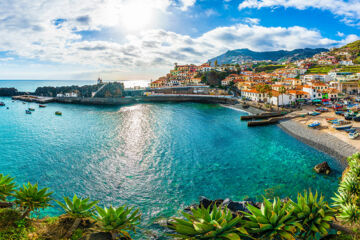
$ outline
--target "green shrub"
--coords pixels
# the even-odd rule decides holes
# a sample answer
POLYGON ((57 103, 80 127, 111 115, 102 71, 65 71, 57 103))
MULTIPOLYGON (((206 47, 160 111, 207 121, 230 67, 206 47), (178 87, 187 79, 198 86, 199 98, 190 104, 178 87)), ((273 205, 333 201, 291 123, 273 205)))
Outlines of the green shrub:
POLYGON ((25 210, 22 217, 25 217, 29 215, 29 213, 36 210, 45 208, 51 206, 49 202, 53 199, 49 196, 51 196, 53 192, 49 192, 49 188, 38 189, 38 184, 33 185, 29 183, 28 184, 24 184, 19 190, 15 191, 14 197, 16 198, 15 203, 25 210))
POLYGON ((330 223, 333 219, 334 212, 329 208, 328 204, 324 201, 324 197, 322 195, 318 200, 318 196, 317 191, 314 196, 311 192, 304 191, 304 195, 298 194, 297 202, 292 202, 293 213, 297 220, 302 226, 303 230, 299 235, 304 239, 316 239, 318 233, 322 235, 322 236, 327 235, 330 228, 330 223))
POLYGON ((0 201, 6 201, 6 199, 8 196, 12 196, 13 193, 15 189, 16 185, 14 182, 14 178, 12 178, 7 175, 0 174, 0 201))
POLYGON ((202 205, 200 208, 191 208, 191 215, 182 211, 183 218, 172 218, 173 222, 168 227, 177 233, 170 235, 178 239, 191 239, 195 240, 199 239, 222 240, 220 239, 236 240, 241 239, 240 237, 248 234, 245 228, 241 227, 242 219, 238 216, 234 217, 231 212, 231 211, 226 208, 222 209, 214 205, 211 210, 212 205, 205 209, 202 205))
POLYGON ((293 213, 294 209, 290 208, 290 202, 282 203, 279 198, 275 198, 272 204, 269 200, 265 199, 260 209, 257 208, 251 205, 248 205, 248 209, 251 213, 245 213, 246 219, 244 227, 257 239, 291 239, 295 239, 295 235, 298 229, 304 230, 301 225, 294 216, 293 213))
POLYGON ((0 228, 2 228, 12 226, 16 223, 14 222, 16 222, 21 219, 21 214, 18 210, 7 208, 3 208, 5 209, 0 209, 0 228))
POLYGON ((76 218, 80 218, 89 217, 93 215, 93 209, 98 202, 99 201, 89 201, 89 198, 82 199, 78 198, 75 193, 75 195, 71 201, 68 197, 64 197, 64 203, 58 202, 60 201, 55 200, 57 204, 63 208, 66 213, 67 214, 71 216, 76 218))
POLYGON ((111 206, 108 208, 105 207, 103 208, 96 206, 97 214, 95 218, 99 223, 102 230, 106 232, 110 232, 112 234, 112 238, 115 239, 117 238, 117 234, 126 239, 131 239, 129 232, 130 231, 136 232, 136 228, 140 223, 141 215, 138 209, 130 208, 125 206, 121 206, 117 208, 111 206))

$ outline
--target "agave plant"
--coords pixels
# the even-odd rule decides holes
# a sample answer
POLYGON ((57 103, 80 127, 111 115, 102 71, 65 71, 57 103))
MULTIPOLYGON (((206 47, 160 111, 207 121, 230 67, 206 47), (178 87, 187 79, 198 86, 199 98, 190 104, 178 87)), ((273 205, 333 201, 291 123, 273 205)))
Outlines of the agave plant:
POLYGON ((38 184, 36 184, 32 185, 31 183, 27 183, 22 186, 19 190, 15 191, 14 197, 16 198, 15 203, 25 210, 22 216, 22 218, 24 218, 29 215, 29 213, 33 211, 51 206, 49 202, 53 199, 50 197, 53 193, 54 192, 49 192, 49 188, 38 189, 38 184))
POLYGON ((226 208, 218 208, 216 205, 205 208, 202 206, 199 208, 191 208, 191 214, 182 212, 183 218, 172 218, 173 222, 168 227, 177 233, 170 235, 178 239, 188 239, 195 240, 199 239, 220 240, 240 240, 242 236, 249 235, 243 226, 239 226, 242 222, 242 218, 239 216, 234 217, 231 212, 231 211, 226 208))
POLYGON ((14 183, 14 179, 7 175, 0 174, 0 201, 6 201, 7 197, 12 195, 15 190, 16 184, 14 183))
POLYGON ((330 228, 330 223, 333 219, 333 211, 329 208, 328 203, 324 201, 324 197, 322 195, 318 200, 318 193, 316 192, 314 196, 312 192, 305 191, 304 195, 298 194, 297 202, 291 202, 293 210, 294 215, 301 225, 304 231, 299 235, 304 239, 316 239, 316 235, 319 233, 322 235, 327 235, 328 231, 330 228))
POLYGON ((251 205, 248 205, 248 209, 251 213, 244 213, 247 219, 245 226, 249 232, 255 234, 257 239, 290 239, 292 240, 296 238, 294 236, 298 229, 303 230, 302 226, 298 223, 293 215, 293 210, 290 206, 290 202, 282 203, 279 198, 275 198, 272 204, 269 200, 265 199, 260 209, 257 208, 251 205))
POLYGON ((89 217, 93 215, 93 209, 98 202, 99 201, 90 201, 89 198, 82 199, 78 198, 75 194, 72 200, 71 201, 68 197, 64 197, 64 200, 65 204, 56 200, 55 200, 58 205, 63 208, 66 213, 67 214, 75 219, 73 224, 65 235, 65 239, 70 237, 73 233, 78 227, 80 223, 82 218, 84 218, 89 217))
POLYGON ((338 216, 339 219, 347 223, 357 223, 360 219, 360 211, 358 207, 354 204, 345 204, 347 205, 343 205, 342 204, 340 213, 338 216))
POLYGON ((330 198, 335 202, 331 205, 334 207, 338 208, 344 205, 351 203, 351 199, 352 200, 349 194, 345 192, 339 191, 339 193, 335 193, 335 197, 330 198))
POLYGON ((97 211, 97 215, 95 215, 95 218, 100 224, 101 229, 106 232, 110 232, 112 236, 112 239, 116 239, 118 235, 126 239, 131 239, 129 232, 130 231, 136 232, 136 226, 140 224, 141 214, 139 213, 139 209, 130 208, 125 206, 121 206, 117 208, 112 207, 106 208, 107 207, 102 208, 95 206, 97 211))
POLYGON ((350 195, 355 195, 355 196, 359 194, 360 192, 360 184, 358 179, 350 175, 347 175, 344 180, 340 183, 339 190, 342 192, 348 193, 350 195))

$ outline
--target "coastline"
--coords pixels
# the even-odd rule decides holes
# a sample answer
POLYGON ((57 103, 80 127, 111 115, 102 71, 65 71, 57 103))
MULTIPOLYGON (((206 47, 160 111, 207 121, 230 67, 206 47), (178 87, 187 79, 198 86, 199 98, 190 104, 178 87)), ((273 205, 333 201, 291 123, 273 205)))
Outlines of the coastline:
POLYGON ((347 166, 346 158, 357 152, 358 152, 357 148, 347 143, 336 137, 325 132, 319 132, 319 131, 307 128, 306 126, 296 121, 291 120, 279 122, 278 126, 290 135, 294 137, 300 141, 310 146, 331 156, 335 158, 345 167, 347 166))
MULTIPOLYGON (((288 134, 302 142, 312 147, 333 157, 339 161, 342 166, 346 167, 347 163, 346 158, 359 151, 356 147, 342 140, 337 136, 335 136, 326 132, 311 129, 295 120, 288 119, 280 122, 280 123, 276 125, 288 134)), ((229 105, 222 104, 222 106, 233 109, 239 111, 247 112, 249 114, 256 114, 261 113, 266 111, 250 107, 246 110, 242 108, 241 104, 229 105)))

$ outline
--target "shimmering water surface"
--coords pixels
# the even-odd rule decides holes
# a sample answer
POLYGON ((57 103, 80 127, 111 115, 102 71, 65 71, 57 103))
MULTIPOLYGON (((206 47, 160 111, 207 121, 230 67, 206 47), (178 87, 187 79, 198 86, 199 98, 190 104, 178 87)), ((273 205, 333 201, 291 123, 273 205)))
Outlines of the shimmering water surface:
MULTIPOLYGON (((249 128, 238 119, 245 113, 215 105, 190 103, 174 104, 143 104, 120 107, 106 107, 58 104, 53 103, 42 109, 33 103, 12 102, 10 98, 0 98, 10 109, 0 107, 0 172, 16 176, 18 183, 30 182, 49 187, 55 192, 55 198, 59 199, 63 196, 71 196, 75 193, 83 197, 88 196, 92 199, 97 199, 106 205, 128 204, 139 206, 143 214, 144 226, 155 231, 160 231, 153 223, 158 217, 174 215, 180 209, 197 201, 198 197, 203 195, 209 198, 231 198, 235 200, 241 200, 248 197, 255 198, 262 195, 271 196, 275 195, 295 197, 297 192, 310 188, 322 192, 328 199, 336 188, 342 168, 335 159, 304 144, 288 135, 276 126, 249 128), (336 171, 332 176, 317 176, 312 170, 313 165, 327 160, 336 171), (25 115, 25 109, 29 107, 33 107, 37 110, 30 115, 25 115), (62 111, 63 117, 55 116, 54 111, 62 111)), ((58 214, 61 209, 54 208, 46 211, 47 214, 58 214)))

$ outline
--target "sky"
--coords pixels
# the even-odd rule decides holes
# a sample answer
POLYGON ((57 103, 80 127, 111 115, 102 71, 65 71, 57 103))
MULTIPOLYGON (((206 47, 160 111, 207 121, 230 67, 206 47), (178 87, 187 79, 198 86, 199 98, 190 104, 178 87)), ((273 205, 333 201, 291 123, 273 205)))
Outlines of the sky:
POLYGON ((247 48, 255 51, 288 50, 299 48, 336 47, 360 39, 360 0, 144 0, 0 0, 0 79, 88 80, 96 79, 100 76, 105 80, 153 80, 167 73, 176 64, 200 64, 229 50, 247 48))

